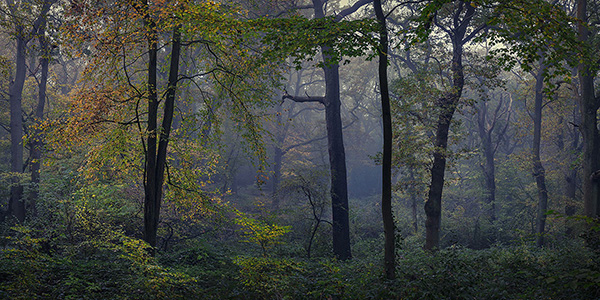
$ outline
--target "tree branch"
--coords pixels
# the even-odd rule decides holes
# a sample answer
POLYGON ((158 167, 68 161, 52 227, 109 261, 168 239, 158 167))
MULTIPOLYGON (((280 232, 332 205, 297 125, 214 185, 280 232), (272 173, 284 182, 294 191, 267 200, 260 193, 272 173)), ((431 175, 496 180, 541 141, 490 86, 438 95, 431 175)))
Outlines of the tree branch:
POLYGON ((283 103, 285 99, 289 99, 295 102, 301 103, 302 102, 318 102, 324 105, 325 103, 325 97, 316 97, 306 96, 308 97, 293 96, 288 94, 287 91, 284 91, 284 95, 282 97, 282 103, 283 103))
POLYGON ((347 16, 353 13, 363 6, 367 4, 372 2, 374 0, 360 0, 350 7, 343 10, 338 14, 336 16, 334 20, 337 22, 341 20, 347 16))

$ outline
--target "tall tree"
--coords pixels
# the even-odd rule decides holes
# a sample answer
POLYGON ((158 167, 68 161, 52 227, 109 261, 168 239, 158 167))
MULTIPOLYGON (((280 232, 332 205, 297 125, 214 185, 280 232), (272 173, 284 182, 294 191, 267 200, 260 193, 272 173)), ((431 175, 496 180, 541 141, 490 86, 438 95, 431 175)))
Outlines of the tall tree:
MULTIPOLYGON (((348 197, 347 176, 340 107, 341 108, 339 74, 339 64, 332 59, 332 45, 326 44, 320 44, 323 60, 323 67, 325 82, 325 97, 299 97, 286 94, 282 99, 289 99, 296 102, 317 102, 323 104, 325 108, 331 183, 331 190, 333 225, 333 253, 339 260, 351 259, 348 197)), ((372 0, 359 0, 350 7, 337 14, 334 20, 338 22, 372 0)), ((320 19, 325 18, 325 11, 324 6, 326 1, 320 0, 312 0, 315 18, 320 19)))
POLYGON ((144 238, 154 250, 155 248, 162 196, 168 146, 174 112, 174 107, 179 71, 178 72, 181 43, 181 35, 179 26, 174 27, 172 35, 169 73, 164 106, 162 124, 158 128, 158 114, 159 110, 157 92, 157 57, 158 35, 156 22, 152 19, 148 10, 147 1, 141 9, 145 11, 144 20, 148 45, 148 77, 147 81, 148 107, 148 123, 146 133, 146 139, 144 181, 145 198, 144 205, 144 238))
MULTIPOLYGON (((463 54, 464 46, 476 36, 484 27, 473 28, 467 35, 468 30, 477 10, 477 4, 470 1, 456 1, 451 4, 453 9, 447 26, 435 20, 436 25, 449 36, 452 46, 452 57, 450 69, 452 78, 452 82, 448 92, 442 98, 438 99, 438 112, 437 127, 434 140, 433 164, 431 170, 431 182, 427 200, 425 204, 426 222, 426 240, 424 248, 428 250, 432 250, 439 247, 441 216, 442 195, 446 165, 449 130, 451 122, 461 97, 464 85, 463 54)), ((433 22, 434 18, 429 21, 433 22)))
POLYGON ((577 27, 578 40, 583 44, 583 53, 578 53, 582 57, 578 66, 578 74, 580 90, 579 104, 581 115, 581 120, 580 129, 584 140, 583 153, 583 171, 582 175, 583 179, 583 188, 584 210, 585 215, 592 217, 600 215, 600 137, 597 126, 597 112, 600 107, 600 97, 595 96, 594 79, 597 72, 598 62, 589 56, 595 52, 591 38, 590 26, 587 0, 577 0, 577 5, 576 16, 578 20, 577 27))
POLYGON ((485 203, 487 206, 487 216, 493 223, 496 219, 496 172, 495 157, 498 148, 504 138, 510 122, 512 106, 512 99, 509 99, 508 104, 504 105, 504 99, 502 98, 497 105, 493 112, 490 111, 490 104, 486 101, 481 101, 477 114, 477 127, 482 146, 483 156, 484 161, 482 165, 486 191, 485 198, 485 203), (506 120, 504 126, 500 127, 501 119, 505 116, 506 120))
POLYGON ((389 88, 387 72, 389 47, 388 44, 388 34, 386 20, 381 4, 381 0, 374 0, 374 6, 375 14, 379 24, 379 45, 378 49, 379 63, 379 81, 382 111, 383 131, 382 179, 382 197, 381 204, 385 238, 384 247, 384 264, 386 277, 389 279, 395 279, 395 227, 392 206, 392 137, 393 139, 389 88))
POLYGON ((539 66, 537 72, 533 74, 536 80, 535 89, 534 114, 533 115, 534 130, 532 147, 533 163, 533 175, 535 178, 538 191, 538 205, 536 233, 536 244, 539 248, 544 245, 544 234, 545 230, 546 214, 548 203, 548 193, 546 185, 546 179, 545 170, 541 161, 540 155, 541 149, 542 117, 542 113, 544 94, 543 88, 544 86, 544 78, 547 66, 544 64, 546 63, 543 57, 539 61, 539 66))

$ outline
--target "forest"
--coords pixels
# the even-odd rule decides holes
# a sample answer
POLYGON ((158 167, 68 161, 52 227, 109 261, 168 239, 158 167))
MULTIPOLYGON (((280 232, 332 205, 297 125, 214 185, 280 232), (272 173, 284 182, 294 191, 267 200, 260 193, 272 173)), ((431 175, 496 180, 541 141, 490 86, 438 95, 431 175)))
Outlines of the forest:
POLYGON ((600 128, 600 0, 1 0, 0 11, 0 299, 600 299, 600 128))

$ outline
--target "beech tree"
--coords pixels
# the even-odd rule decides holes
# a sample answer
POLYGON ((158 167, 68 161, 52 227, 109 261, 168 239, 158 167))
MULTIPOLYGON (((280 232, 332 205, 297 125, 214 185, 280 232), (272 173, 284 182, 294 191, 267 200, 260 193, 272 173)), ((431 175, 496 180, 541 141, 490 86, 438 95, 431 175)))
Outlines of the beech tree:
POLYGON ((448 15, 446 21, 441 20, 438 9, 443 9, 444 3, 435 2, 426 7, 423 12, 428 12, 432 15, 425 15, 425 28, 434 24, 449 37, 452 47, 452 57, 450 69, 452 78, 452 82, 447 93, 439 99, 437 104, 439 108, 434 146, 433 163, 431 170, 431 183, 425 207, 426 217, 426 239, 424 249, 431 250, 439 247, 441 216, 442 192, 443 190, 447 156, 448 136, 451 122, 462 95, 464 84, 463 55, 464 47, 486 27, 485 23, 472 29, 472 22, 478 9, 478 4, 470 1, 454 1, 445 7, 444 13, 448 15))
MULTIPOLYGON (((264 149, 261 145, 261 127, 252 110, 255 106, 266 106, 271 103, 262 101, 267 87, 273 84, 272 61, 261 59, 241 44, 254 41, 250 25, 237 17, 235 10, 212 2, 182 2, 176 5, 147 1, 124 1, 107 5, 100 3, 81 3, 71 8, 71 18, 66 31, 78 43, 73 45, 85 54, 86 48, 92 49, 94 55, 86 58, 90 60, 87 82, 95 92, 82 91, 75 101, 68 126, 71 131, 96 132, 107 131, 109 140, 119 135, 115 142, 117 147, 132 147, 128 151, 135 152, 140 149, 143 154, 130 153, 131 157, 123 156, 123 161, 113 157, 95 157, 100 165, 105 164, 122 169, 136 169, 136 162, 142 162, 143 166, 141 171, 144 193, 144 238, 154 252, 158 242, 157 235, 166 183, 170 184, 169 194, 182 198, 199 198, 210 202, 210 198, 202 190, 203 168, 194 169, 198 161, 205 161, 208 168, 212 159, 195 157, 190 147, 204 148, 204 143, 193 143, 186 139, 179 139, 171 133, 178 95, 177 88, 183 80, 196 87, 207 110, 206 119, 215 118, 215 109, 220 106, 226 107, 237 128, 248 141, 253 154, 264 160, 264 149), (182 74, 179 68, 180 55, 186 49, 191 49, 197 66, 201 64, 206 67, 185 68, 192 74, 182 74), (98 27, 98 32, 93 34, 85 30, 98 27), (170 190, 181 190, 190 194, 175 193, 170 190), (202 85, 209 86, 210 93, 202 89, 202 85), (175 162, 169 167, 169 160, 176 157, 175 162), (161 64, 165 64, 166 73, 161 71, 161 64), (190 168, 186 173, 177 169, 190 168)), ((199 210, 201 203, 190 204, 178 198, 181 205, 192 210, 199 210)), ((190 120, 198 118, 195 112, 191 112, 190 120)), ((102 148, 116 146, 108 144, 95 146, 102 148)))
POLYGON ((380 0, 375 0, 373 4, 375 12, 379 25, 379 45, 378 49, 379 63, 379 81, 381 98, 383 129, 382 179, 382 198, 381 202, 385 241, 384 244, 384 264, 386 277, 389 279, 395 279, 395 227, 392 206, 392 137, 393 139, 390 98, 387 73, 389 45, 388 44, 388 34, 386 20, 380 0))
MULTIPOLYGON (((333 222, 333 252, 338 259, 343 260, 351 258, 349 220, 347 176, 340 109, 341 104, 340 99, 339 66, 337 59, 341 58, 334 55, 334 45, 324 41, 319 44, 323 59, 322 68, 324 72, 325 84, 325 96, 315 97, 294 96, 287 94, 281 98, 299 102, 317 102, 323 104, 325 109, 331 182, 331 190, 333 222)), ((360 0, 347 9, 343 10, 333 18, 333 22, 338 22, 372 0, 360 0)), ((325 19, 324 0, 312 0, 313 8, 316 19, 325 19)))
POLYGON ((594 84, 594 80, 598 73, 597 47, 593 46, 593 41, 598 38, 598 33, 597 29, 591 28, 591 24, 598 20, 591 19, 591 14, 592 10, 588 10, 588 2, 596 3, 595 2, 586 0, 577 0, 576 4, 577 30, 577 36, 579 41, 583 47, 581 52, 577 53, 580 62, 578 65, 578 75, 580 90, 579 106, 582 117, 580 127, 584 142, 583 151, 583 188, 584 210, 585 215, 592 217, 600 216, 600 136, 597 126, 597 112, 600 107, 600 96, 596 95, 594 84))

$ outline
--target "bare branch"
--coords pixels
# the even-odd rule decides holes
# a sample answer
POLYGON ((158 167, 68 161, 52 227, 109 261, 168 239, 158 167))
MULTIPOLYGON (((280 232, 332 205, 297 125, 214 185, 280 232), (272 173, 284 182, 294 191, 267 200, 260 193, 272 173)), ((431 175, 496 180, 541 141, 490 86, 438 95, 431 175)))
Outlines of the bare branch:
POLYGON ((353 13, 363 6, 367 4, 372 2, 374 0, 360 0, 350 7, 343 10, 338 14, 336 16, 334 20, 337 22, 341 20, 347 16, 353 13))
POLYGON ((301 103, 304 102, 317 102, 323 104, 325 104, 325 97, 313 97, 309 96, 305 97, 297 96, 293 96, 288 94, 287 91, 284 91, 284 95, 282 97, 282 103, 283 103, 285 99, 289 99, 295 102, 301 103))

